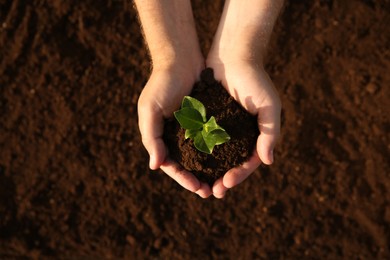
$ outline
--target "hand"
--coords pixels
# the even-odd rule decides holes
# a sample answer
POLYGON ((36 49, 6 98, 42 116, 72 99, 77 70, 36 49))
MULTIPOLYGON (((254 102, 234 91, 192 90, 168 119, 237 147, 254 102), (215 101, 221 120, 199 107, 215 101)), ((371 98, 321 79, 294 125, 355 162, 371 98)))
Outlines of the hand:
MULTIPOLYGON (((190 1, 147 1, 135 0, 145 36, 154 65, 153 73, 140 97, 138 109, 139 117, 139 125, 142 137, 142 141, 150 156, 150 168, 155 169, 160 168, 185 188, 196 193, 202 197, 208 197, 211 193, 210 187, 206 184, 200 182, 190 173, 182 169, 179 165, 168 158, 167 151, 162 138, 164 127, 164 117, 169 117, 180 106, 181 98, 189 93, 203 66, 203 61, 196 34, 190 1), (188 62, 176 62, 183 59, 188 62), (171 64, 168 66, 161 66, 161 64, 171 64)), ((216 197, 222 197, 228 188, 235 186, 246 178, 260 163, 260 159, 267 164, 272 163, 272 150, 279 132, 280 102, 270 80, 262 67, 243 59, 220 59, 220 57, 231 57, 231 50, 235 48, 236 57, 261 55, 267 44, 272 28, 282 4, 283 0, 239 1, 226 1, 219 26, 212 47, 208 65, 214 68, 216 78, 221 80, 232 96, 246 108, 250 113, 258 115, 260 134, 256 151, 250 160, 242 165, 227 172, 223 179, 216 182, 213 187, 213 192, 216 197)))
POLYGON ((238 102, 250 113, 257 116, 258 125, 260 133, 257 141, 256 148, 252 156, 248 161, 241 165, 228 171, 224 176, 216 181, 211 190, 216 198, 223 198, 227 190, 237 185, 246 179, 262 162, 268 165, 273 163, 273 150, 280 131, 280 121, 281 105, 280 100, 272 82, 261 64, 257 64, 253 61, 233 58, 223 60, 215 57, 211 54, 206 65, 213 68, 215 78, 220 81, 230 94, 238 102))
POLYGON ((172 116, 174 111, 180 107, 181 101, 184 96, 189 94, 201 71, 204 65, 200 62, 195 65, 176 62, 171 65, 165 66, 159 66, 156 63, 150 78, 140 96, 138 103, 138 110, 139 126, 142 137, 142 141, 150 156, 150 168, 154 170, 160 168, 168 175, 186 189, 196 193, 201 197, 205 198, 211 195, 211 190, 208 184, 202 183, 192 174, 181 167, 175 162, 168 157, 167 148, 162 138, 164 129, 164 119, 172 116))
POLYGON ((262 163, 269 164, 273 163, 273 150, 280 131, 280 120, 281 104, 272 82, 263 68, 263 60, 276 18, 283 4, 283 0, 268 0, 248 1, 230 0, 225 2, 223 13, 207 59, 207 66, 213 68, 216 80, 220 80, 229 93, 250 113, 257 116, 260 133, 253 156, 245 163, 228 171, 225 175, 214 183, 212 190, 215 197, 223 198, 227 190, 242 182, 262 163))

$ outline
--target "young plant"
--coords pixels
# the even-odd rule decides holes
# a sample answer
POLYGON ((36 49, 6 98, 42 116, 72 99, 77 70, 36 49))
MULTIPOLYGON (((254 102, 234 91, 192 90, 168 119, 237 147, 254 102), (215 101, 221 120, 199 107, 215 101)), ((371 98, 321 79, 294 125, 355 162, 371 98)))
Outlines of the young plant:
POLYGON ((200 151, 209 154, 211 154, 215 146, 222 144, 230 140, 230 137, 223 128, 219 126, 216 122, 215 118, 212 115, 208 121, 206 115, 206 110, 203 104, 198 100, 189 96, 185 96, 182 102, 181 109, 173 113, 177 120, 182 128, 186 129, 185 134, 185 139, 191 138, 194 142, 195 147, 200 151))

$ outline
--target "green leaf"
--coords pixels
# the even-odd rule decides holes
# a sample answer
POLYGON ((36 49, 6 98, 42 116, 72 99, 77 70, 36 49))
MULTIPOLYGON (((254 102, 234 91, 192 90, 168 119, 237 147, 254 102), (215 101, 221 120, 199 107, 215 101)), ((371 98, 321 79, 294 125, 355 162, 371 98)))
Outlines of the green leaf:
POLYGON ((206 114, 206 110, 203 104, 198 100, 188 96, 184 96, 181 109, 173 113, 177 120, 180 124, 182 128, 186 129, 185 134, 185 139, 190 138, 194 140, 194 144, 195 148, 204 153, 211 154, 215 146, 222 144, 230 140, 230 137, 222 127, 217 124, 216 119, 212 116, 207 122, 206 114))
POLYGON ((195 109, 201 114, 204 123, 205 121, 206 123, 206 110, 203 104, 198 100, 194 98, 189 96, 185 96, 183 99, 182 104, 182 108, 186 108, 187 107, 195 109))
POLYGON ((205 142, 209 150, 212 152, 213 149, 216 144, 216 136, 212 135, 209 133, 205 131, 205 129, 202 130, 202 135, 205 142))
POLYGON ((208 133, 216 129, 222 129, 223 131, 223 128, 219 126, 216 122, 215 117, 211 116, 209 120, 205 123, 203 128, 204 128, 207 133, 208 133))
POLYGON ((216 129, 211 132, 210 132, 208 136, 213 136, 213 137, 215 140, 215 145, 219 145, 224 143, 230 140, 230 137, 225 130, 221 129, 216 129))
POLYGON ((187 129, 185 132, 185 139, 191 138, 192 140, 200 130, 196 129, 187 129))
POLYGON ((194 142, 195 148, 202 152, 209 154, 213 153, 212 152, 212 148, 210 149, 203 136, 201 131, 199 131, 194 138, 194 142))
POLYGON ((174 112, 175 119, 176 118, 183 129, 202 129, 203 125, 203 120, 202 116, 196 109, 188 107, 186 107, 174 112))

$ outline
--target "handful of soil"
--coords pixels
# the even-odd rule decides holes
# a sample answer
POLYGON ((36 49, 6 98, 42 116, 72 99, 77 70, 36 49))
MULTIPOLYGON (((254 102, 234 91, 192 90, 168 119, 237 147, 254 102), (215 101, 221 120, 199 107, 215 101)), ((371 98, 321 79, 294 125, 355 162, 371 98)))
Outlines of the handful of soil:
POLYGON ((212 68, 207 68, 201 72, 201 80, 195 84, 190 95, 203 103, 206 108, 206 113, 208 118, 214 116, 218 124, 229 134, 231 138, 228 142, 214 147, 213 154, 208 154, 198 151, 193 144, 193 140, 189 139, 185 140, 185 131, 174 118, 166 120, 164 131, 164 140, 168 147, 171 158, 176 161, 185 169, 193 173, 200 181, 205 182, 212 186, 215 181, 226 173, 228 170, 237 166, 248 160, 254 150, 259 132, 257 124, 256 116, 251 115, 236 102, 223 87, 220 82, 215 81, 212 68))

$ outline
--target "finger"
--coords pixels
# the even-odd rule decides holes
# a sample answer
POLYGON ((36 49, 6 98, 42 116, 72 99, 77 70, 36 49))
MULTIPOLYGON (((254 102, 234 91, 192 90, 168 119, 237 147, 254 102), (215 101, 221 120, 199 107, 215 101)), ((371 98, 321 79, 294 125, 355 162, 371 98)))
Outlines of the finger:
POLYGON ((143 105, 141 100, 138 106, 138 110, 139 126, 142 138, 142 142, 149 154, 150 158, 149 167, 153 170, 158 169, 164 161, 166 157, 167 153, 165 145, 162 137, 164 129, 164 121, 163 116, 161 110, 156 106, 150 105, 143 105))
MULTIPOLYGON (((162 170, 169 176, 173 179, 180 185, 186 189, 192 192, 196 192, 202 189, 201 184, 197 178, 194 175, 187 171, 177 163, 169 159, 168 159, 160 166, 161 170, 162 170)), ((203 194, 207 194, 207 191, 208 190, 204 189, 200 191, 203 194)))
POLYGON ((214 186, 213 184, 212 192, 215 198, 222 199, 225 195, 228 189, 223 184, 223 177, 215 181, 214 186))
POLYGON ((276 139, 276 137, 268 134, 260 134, 257 141, 257 151, 261 160, 263 163, 268 165, 272 164, 274 160, 273 151, 275 145, 276 139))
POLYGON ((194 193, 198 194, 200 197, 204 198, 208 198, 212 193, 210 186, 208 184, 201 182, 200 184, 200 188, 194 193))
POLYGON ((247 161, 241 165, 232 169, 231 169, 224 175, 223 180, 223 185, 228 189, 229 189, 239 184, 247 178, 256 168, 260 166, 261 162, 259 157, 258 156, 256 151, 255 151, 253 156, 247 161))
POLYGON ((225 197, 226 193, 226 192, 222 194, 213 194, 215 198, 219 199, 223 199, 225 197))
POLYGON ((274 160, 273 151, 278 138, 280 133, 280 114, 281 112, 280 105, 273 105, 260 110, 258 114, 258 123, 260 132, 260 136, 258 138, 256 148, 257 146, 257 151, 260 158, 263 163, 268 165, 272 164, 274 160))

